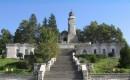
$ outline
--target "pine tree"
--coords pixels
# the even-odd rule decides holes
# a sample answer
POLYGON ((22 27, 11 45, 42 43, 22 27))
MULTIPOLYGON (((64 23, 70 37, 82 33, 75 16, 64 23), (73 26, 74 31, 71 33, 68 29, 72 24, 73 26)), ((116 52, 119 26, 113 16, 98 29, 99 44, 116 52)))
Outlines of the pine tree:
POLYGON ((13 37, 12 34, 8 31, 10 30, 4 29, 1 30, 0 43, 0 53, 2 54, 4 50, 4 54, 5 56, 6 44, 14 42, 13 41, 13 37))
POLYGON ((57 29, 56 19, 54 15, 52 13, 51 16, 49 18, 48 23, 48 27, 53 29, 57 34, 59 34, 58 27, 57 29))
POLYGON ((48 27, 48 21, 46 17, 45 17, 43 21, 43 23, 42 27, 48 27))
POLYGON ((32 43, 30 44, 35 43, 36 34, 35 36, 36 32, 37 26, 37 20, 35 14, 32 14, 30 18, 28 19, 30 20, 23 20, 20 24, 18 28, 15 33, 14 40, 15 43, 32 43))
POLYGON ((28 25, 27 31, 29 32, 28 37, 28 42, 30 43, 34 43, 35 41, 35 34, 37 27, 37 19, 35 15, 36 14, 32 14, 29 20, 29 27, 28 25))
POLYGON ((28 41, 28 36, 26 35, 30 34, 27 30, 27 29, 29 22, 27 20, 23 20, 20 24, 18 28, 15 33, 14 38, 14 43, 27 43, 28 41))

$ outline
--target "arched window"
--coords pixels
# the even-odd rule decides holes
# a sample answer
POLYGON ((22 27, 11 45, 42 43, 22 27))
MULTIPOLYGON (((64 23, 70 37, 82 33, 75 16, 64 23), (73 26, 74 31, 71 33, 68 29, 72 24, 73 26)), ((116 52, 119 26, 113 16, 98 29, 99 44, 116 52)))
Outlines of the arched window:
POLYGON ((28 50, 29 49, 25 49, 25 55, 29 55, 28 50))
POLYGON ((106 49, 103 49, 103 54, 106 54, 106 49))
POLYGON ((83 54, 87 54, 87 50, 85 48, 83 51, 83 54))
POLYGON ((63 39, 64 42, 67 42, 67 38, 65 36, 63 39))
POLYGON ((20 49, 16 49, 17 54, 20 53, 20 49))
POLYGON ((115 54, 115 50, 116 49, 112 48, 112 53, 115 54))
POLYGON ((98 53, 97 52, 96 48, 95 50, 94 48, 94 54, 98 53))

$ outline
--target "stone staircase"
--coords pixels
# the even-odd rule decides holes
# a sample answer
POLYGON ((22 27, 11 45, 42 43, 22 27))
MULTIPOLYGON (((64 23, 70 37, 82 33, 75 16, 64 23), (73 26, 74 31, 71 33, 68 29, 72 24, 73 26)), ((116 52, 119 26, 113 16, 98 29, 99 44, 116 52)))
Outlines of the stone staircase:
POLYGON ((72 53, 71 55, 72 49, 62 49, 58 57, 57 56, 57 61, 55 63, 51 68, 49 72, 48 70, 45 74, 44 80, 83 80, 83 77, 81 72, 76 70, 78 69, 77 68, 75 64, 72 59, 72 53))

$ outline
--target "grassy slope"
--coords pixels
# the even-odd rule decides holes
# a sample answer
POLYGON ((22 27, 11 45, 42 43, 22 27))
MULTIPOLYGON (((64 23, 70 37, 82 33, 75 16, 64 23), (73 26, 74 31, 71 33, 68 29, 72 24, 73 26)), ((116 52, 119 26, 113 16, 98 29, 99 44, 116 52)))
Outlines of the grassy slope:
POLYGON ((116 68, 117 64, 118 66, 118 59, 112 58, 104 58, 106 59, 101 59, 94 64, 94 73, 109 73, 113 72, 113 69, 116 68))
POLYGON ((19 61, 16 59, 6 58, 4 59, 0 58, 0 67, 5 66, 7 64, 17 62, 19 61))
MULTIPOLYGON (((0 72, 5 72, 6 67, 5 66, 12 63, 14 63, 20 61, 16 59, 6 58, 4 59, 0 58, 0 72)), ((14 69, 15 70, 11 73, 16 73, 26 75, 26 74, 30 74, 29 70, 27 69, 18 69, 16 66, 15 68, 15 64, 14 67, 10 67, 14 69)), ((8 66, 8 68, 9 68, 9 67, 8 66)))

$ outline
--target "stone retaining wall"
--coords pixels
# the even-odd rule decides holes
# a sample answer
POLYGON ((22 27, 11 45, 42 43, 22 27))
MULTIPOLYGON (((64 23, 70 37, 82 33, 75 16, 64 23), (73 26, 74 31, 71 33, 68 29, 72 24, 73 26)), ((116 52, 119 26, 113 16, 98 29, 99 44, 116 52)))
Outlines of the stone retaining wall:
POLYGON ((105 73, 101 74, 89 74, 89 75, 91 78, 91 80, 130 80, 130 74, 120 73, 105 73))

